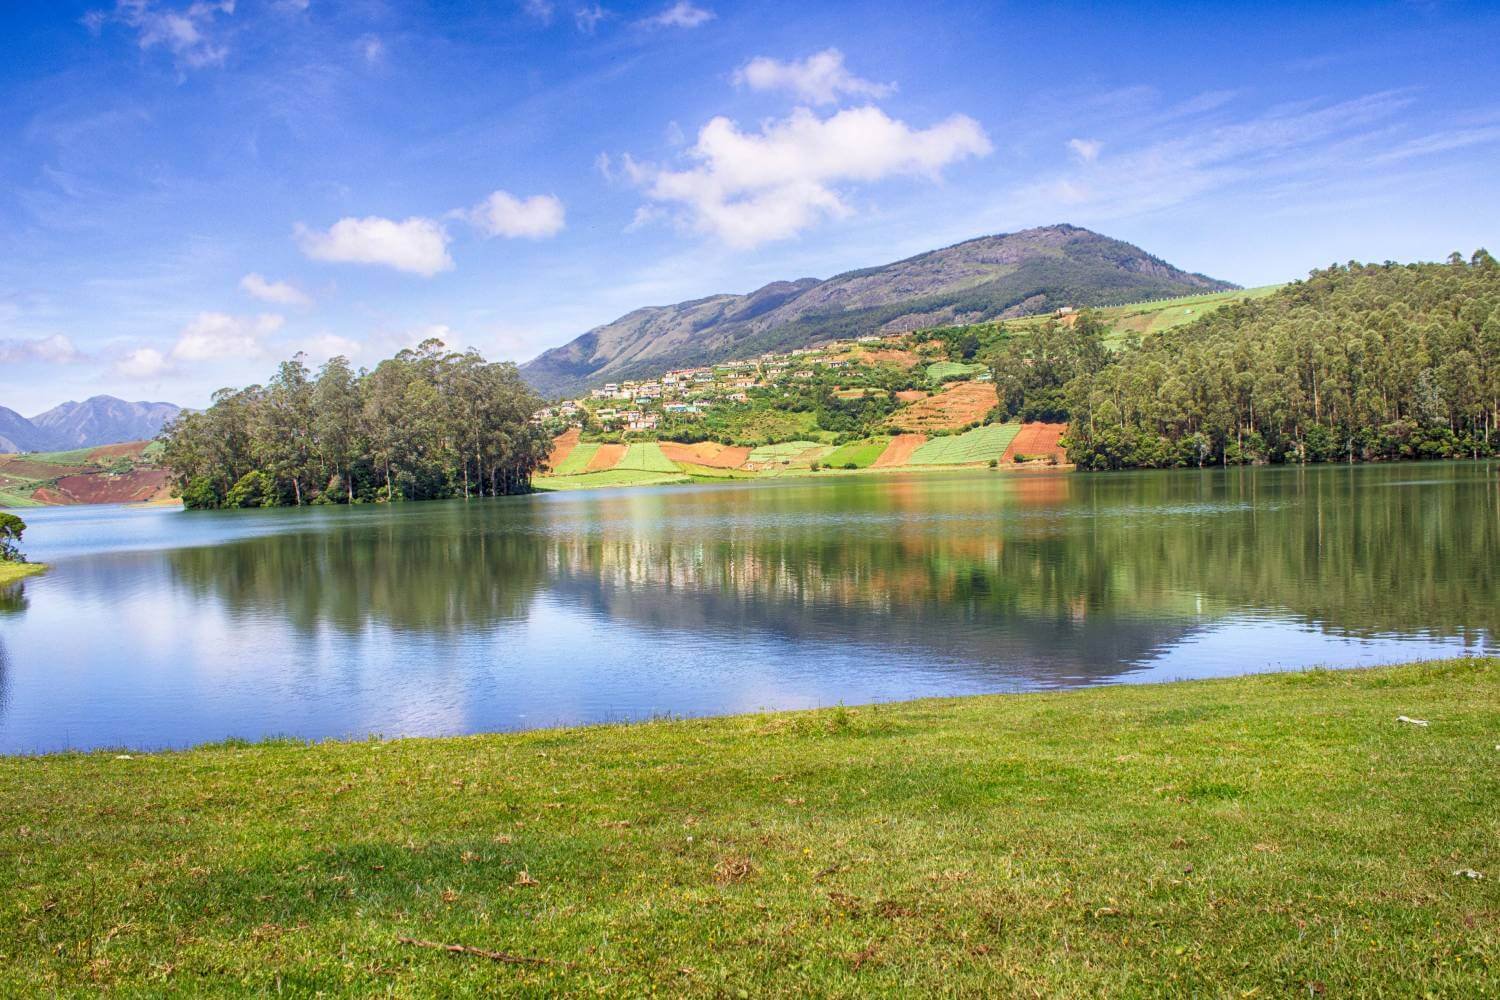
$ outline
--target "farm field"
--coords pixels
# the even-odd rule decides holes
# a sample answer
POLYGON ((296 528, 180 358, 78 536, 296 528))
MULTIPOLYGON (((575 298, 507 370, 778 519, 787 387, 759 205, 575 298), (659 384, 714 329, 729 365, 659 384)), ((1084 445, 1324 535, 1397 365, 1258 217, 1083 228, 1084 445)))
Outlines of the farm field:
POLYGON ((585 468, 585 472, 599 472, 613 469, 625 455, 627 446, 623 444, 604 443, 599 445, 585 468))
POLYGON ((600 445, 596 443, 580 443, 567 450, 566 454, 558 464, 553 467, 553 474, 559 476, 576 475, 585 471, 599 449, 600 445))
POLYGON ((0 507, 19 507, 100 503, 129 503, 161 500, 169 497, 168 473, 152 464, 151 457, 159 451, 159 446, 145 441, 44 453, 0 454, 0 507))
POLYGON ((940 361, 929 365, 925 372, 927 378, 933 382, 937 382, 960 377, 971 377, 985 372, 989 369, 986 364, 978 363, 967 364, 949 361, 940 361))
POLYGON ((680 472, 667 473, 615 468, 609 470, 565 476, 535 477, 533 481, 534 489, 545 492, 616 487, 656 485, 687 482, 689 478, 680 472))
POLYGON ((681 471, 664 453, 659 443, 655 442, 631 443, 613 468, 623 470, 676 474, 681 471))
POLYGON ((664 455, 670 460, 679 464, 689 464, 718 469, 736 469, 743 465, 749 458, 751 451, 750 447, 730 446, 714 442, 703 442, 688 444, 664 441, 659 443, 664 455))
POLYGON ((911 455, 927 441, 926 435, 918 434, 901 434, 892 438, 885 448, 871 465, 876 468, 887 468, 907 465, 911 455))
POLYGON ((96 753, 0 758, 0 823, 10 848, 0 860, 0 996, 312 995, 903 996, 935 983, 954 996, 1493 996, 1500 943, 1494 827, 1500 660, 1471 659, 1396 667, 1306 672, 450 738, 220 745, 173 753, 96 753))
POLYGON ((957 465, 981 463, 1001 459, 1019 429, 1019 424, 1007 423, 986 425, 961 434, 932 438, 915 451, 906 463, 914 466, 927 465, 957 465))
POLYGON ((579 444, 581 430, 575 426, 554 438, 552 448, 547 461, 547 467, 552 470, 557 470, 579 444))
POLYGON ((850 465, 861 469, 871 467, 889 445, 890 439, 886 437, 878 437, 862 441, 851 442, 838 448, 827 456, 825 460, 828 465, 834 468, 844 468, 850 465))
POLYGON ((1067 462, 1067 455, 1061 444, 1061 438, 1066 433, 1067 425, 1062 423, 1037 423, 1022 424, 1018 434, 1014 437, 1002 458, 1002 462, 1014 462, 1019 455, 1026 459, 1053 458, 1060 464, 1067 462))
POLYGON ((890 419, 891 426, 909 432, 928 432, 938 430, 958 430, 982 420, 998 403, 998 395, 992 383, 968 381, 948 384, 942 391, 899 410, 890 419))

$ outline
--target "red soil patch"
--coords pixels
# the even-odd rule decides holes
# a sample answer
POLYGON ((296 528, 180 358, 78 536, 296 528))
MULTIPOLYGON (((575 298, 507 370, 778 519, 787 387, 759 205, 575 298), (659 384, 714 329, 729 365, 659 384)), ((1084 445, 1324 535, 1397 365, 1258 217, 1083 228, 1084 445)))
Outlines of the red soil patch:
POLYGON ((166 493, 169 476, 166 470, 137 470, 121 475, 95 473, 67 476, 58 480, 55 489, 43 488, 36 491, 33 498, 51 503, 71 504, 126 503, 146 501, 166 493))
POLYGON ((932 430, 957 430, 979 421, 998 404, 998 396, 992 382, 956 382, 935 395, 914 403, 892 415, 891 424, 899 429, 914 432, 932 430))
POLYGON ((623 457, 627 447, 623 444, 602 444, 586 467, 585 471, 590 472, 612 470, 623 457))
POLYGON ((928 394, 925 390, 914 389, 896 391, 895 398, 899 401, 905 403, 910 403, 927 398, 928 394))
POLYGON ((684 462, 711 468, 732 469, 741 467, 748 459, 751 449, 747 447, 726 446, 715 442, 705 442, 690 444, 663 441, 658 443, 665 456, 673 462, 684 462))
POLYGON ((101 446, 94 449, 88 454, 88 460, 94 462, 107 462, 114 459, 125 457, 139 459, 143 454, 149 442, 141 441, 101 446))
POLYGON ((547 467, 554 470, 562 463, 578 444, 580 436, 580 428, 572 427, 554 439, 552 449, 547 460, 547 467))
POLYGON ((34 461, 22 458, 15 458, 0 464, 0 470, 15 476, 31 479, 51 479, 77 471, 78 465, 63 465, 34 461))
POLYGON ((1035 422, 1024 424, 1011 442, 1002 459, 1004 463, 1012 462, 1017 454, 1029 456, 1055 456, 1059 463, 1066 462, 1066 451, 1061 447, 1060 440, 1067 428, 1066 423, 1048 423, 1035 422))
POLYGON ((872 467, 881 468, 906 465, 911 455, 928 440, 925 434, 902 434, 893 438, 886 448, 874 462, 872 467))

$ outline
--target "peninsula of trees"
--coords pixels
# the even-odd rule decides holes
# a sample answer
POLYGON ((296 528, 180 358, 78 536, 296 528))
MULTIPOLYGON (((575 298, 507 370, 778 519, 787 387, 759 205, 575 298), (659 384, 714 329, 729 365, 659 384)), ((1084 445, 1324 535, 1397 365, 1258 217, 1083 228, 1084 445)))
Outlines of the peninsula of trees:
POLYGON ((431 339, 378 364, 373 370, 355 372, 345 358, 335 357, 313 374, 299 357, 281 364, 267 385, 218 391, 208 410, 183 413, 163 431, 163 460, 187 508, 213 508, 504 495, 528 491, 531 474, 545 461, 549 439, 530 418, 542 404, 510 363, 487 363, 479 354, 448 352, 440 341, 431 339))

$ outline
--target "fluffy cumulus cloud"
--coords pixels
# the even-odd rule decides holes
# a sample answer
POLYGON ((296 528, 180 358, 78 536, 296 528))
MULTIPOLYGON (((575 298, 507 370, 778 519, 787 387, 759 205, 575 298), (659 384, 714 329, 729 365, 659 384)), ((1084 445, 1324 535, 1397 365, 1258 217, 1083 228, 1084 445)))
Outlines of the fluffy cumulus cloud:
POLYGON ((734 78, 736 84, 760 91, 782 90, 791 92, 800 100, 818 104, 833 104, 845 97, 876 99, 887 96, 895 91, 895 84, 874 82, 853 75, 845 66, 843 54, 837 49, 830 48, 800 61, 784 61, 762 56, 753 59, 736 71, 734 78))
POLYGON ((447 250, 449 238, 443 227, 434 220, 418 217, 397 221, 374 216, 360 218, 343 218, 326 231, 313 230, 299 224, 295 231, 295 237, 304 254, 311 258, 324 261, 380 265, 427 277, 452 269, 454 264, 447 250))
POLYGON ((680 0, 656 15, 643 19, 639 24, 649 28, 697 28, 716 17, 712 11, 699 7, 687 0, 680 0))
POLYGON ((134 31, 140 48, 146 50, 160 47, 171 53, 180 69, 194 69, 224 64, 229 52, 228 47, 213 36, 215 22, 219 15, 233 15, 236 5, 234 0, 198 0, 185 6, 165 6, 149 0, 118 0, 111 11, 97 10, 86 13, 82 23, 97 35, 109 23, 119 23, 134 31))
POLYGON ((674 208, 688 227, 714 236, 735 248, 748 248, 794 235, 825 218, 848 215, 851 210, 835 186, 905 175, 936 179, 949 164, 990 153, 991 143, 981 126, 969 117, 957 114, 927 129, 916 129, 874 107, 841 110, 826 119, 803 107, 782 120, 768 122, 757 132, 746 132, 728 118, 716 117, 703 127, 687 155, 694 165, 677 171, 624 159, 624 168, 652 202, 674 208))
POLYGON ((242 278, 240 284, 241 289, 253 297, 262 301, 278 305, 304 307, 312 305, 312 299, 297 287, 287 282, 270 281, 258 273, 251 272, 242 278))
POLYGON ((82 360, 84 356, 67 336, 55 334, 38 338, 0 339, 0 364, 42 363, 47 364, 66 364, 82 360))
POLYGON ((537 195, 522 199, 502 190, 497 190, 467 214, 470 222, 486 236, 539 239, 553 236, 562 231, 565 225, 565 211, 563 203, 553 195, 537 195))
POLYGON ((129 352, 113 364, 113 373, 121 377, 137 379, 151 378, 165 373, 171 367, 162 352, 153 348, 140 348, 129 352))
POLYGON ((358 357, 363 352, 363 346, 358 341, 327 332, 322 332, 303 342, 300 347, 300 352, 306 355, 310 362, 321 363, 337 356, 352 360, 358 357))
POLYGON ((273 314, 263 314, 256 316, 237 316, 216 312, 203 312, 183 327, 169 357, 175 361, 197 362, 239 358, 253 359, 265 355, 263 340, 280 329, 284 323, 283 317, 273 314))

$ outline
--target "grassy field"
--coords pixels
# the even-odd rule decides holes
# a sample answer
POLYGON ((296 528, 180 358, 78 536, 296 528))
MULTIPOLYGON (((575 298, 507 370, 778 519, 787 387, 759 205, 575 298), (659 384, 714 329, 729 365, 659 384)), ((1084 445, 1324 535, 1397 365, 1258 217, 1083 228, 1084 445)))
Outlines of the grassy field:
POLYGON ((878 437, 871 439, 849 443, 838 448, 827 456, 825 460, 828 465, 837 469, 852 465, 858 468, 869 468, 889 444, 890 437, 878 437))
POLYGON ((655 442, 630 443, 625 454, 615 468, 619 470, 629 470, 646 472, 675 474, 681 471, 678 466, 664 455, 659 444, 655 442))
POLYGON ((808 995, 1495 996, 1500 988, 1500 660, 1461 660, 1442 664, 954 700, 441 740, 209 747, 186 753, 0 758, 0 996, 41 995, 600 995, 803 996, 808 995))
POLYGON ((927 378, 933 382, 940 382, 949 378, 966 377, 981 374, 988 370, 988 366, 981 363, 968 364, 950 361, 940 361, 929 365, 925 372, 927 378))
POLYGON ((599 448, 598 443, 580 443, 572 449, 552 473, 557 476, 569 476, 583 473, 599 448))
POLYGON ((908 460, 908 465, 945 465, 968 464, 1000 459, 1020 429, 1020 424, 1006 423, 981 426, 960 434, 934 438, 921 446, 908 460))
POLYGON ((4 586, 35 574, 42 572, 47 568, 45 564, 31 563, 21 563, 6 561, 0 561, 0 586, 4 586))
POLYGON ((748 461, 754 463, 789 462, 799 455, 819 446, 819 442, 808 440, 798 440, 775 444, 758 446, 751 451, 748 461))
POLYGON ((618 468, 607 470, 563 476, 535 477, 532 482, 535 489, 544 492, 564 491, 629 486, 643 486, 687 482, 689 478, 677 470, 667 473, 618 468))

